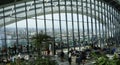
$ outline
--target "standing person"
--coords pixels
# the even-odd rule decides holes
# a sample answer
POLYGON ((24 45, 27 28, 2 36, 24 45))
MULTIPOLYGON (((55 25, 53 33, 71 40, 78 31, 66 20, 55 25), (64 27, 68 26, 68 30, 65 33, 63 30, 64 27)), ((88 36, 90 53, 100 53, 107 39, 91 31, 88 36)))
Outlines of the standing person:
POLYGON ((52 55, 52 48, 53 50, 52 45, 50 42, 49 47, 49 55, 52 55))
POLYGON ((86 52, 84 51, 81 52, 81 57, 83 65, 85 64, 86 58, 86 52))
POLYGON ((82 61, 80 55, 77 55, 76 58, 76 64, 79 65, 80 65, 81 61, 82 61))
POLYGON ((69 65, 71 65, 72 60, 71 57, 71 53, 69 51, 68 55, 68 59, 69 65))
POLYGON ((65 55, 62 49, 60 56, 61 57, 61 61, 65 60, 64 59, 64 55, 65 55))
POLYGON ((47 49, 47 53, 48 57, 50 55, 50 51, 48 47, 47 49))
POLYGON ((13 50, 13 54, 16 54, 17 48, 15 44, 14 45, 12 49, 13 50))

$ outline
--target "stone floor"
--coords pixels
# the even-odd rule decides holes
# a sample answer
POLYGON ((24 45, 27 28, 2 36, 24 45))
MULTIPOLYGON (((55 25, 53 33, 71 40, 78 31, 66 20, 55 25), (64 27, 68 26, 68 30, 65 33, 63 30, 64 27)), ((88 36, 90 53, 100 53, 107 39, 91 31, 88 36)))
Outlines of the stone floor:
MULTIPOLYGON (((69 65, 68 61, 66 60, 63 62, 60 61, 60 58, 57 57, 55 60, 57 61, 58 65, 69 65)), ((92 60, 86 60, 86 63, 84 65, 93 65, 94 61, 92 60)), ((70 65, 77 65, 75 61, 77 60, 75 60, 76 58, 77 57, 72 57, 72 64, 70 65)), ((80 64, 83 65, 82 63, 80 64)))

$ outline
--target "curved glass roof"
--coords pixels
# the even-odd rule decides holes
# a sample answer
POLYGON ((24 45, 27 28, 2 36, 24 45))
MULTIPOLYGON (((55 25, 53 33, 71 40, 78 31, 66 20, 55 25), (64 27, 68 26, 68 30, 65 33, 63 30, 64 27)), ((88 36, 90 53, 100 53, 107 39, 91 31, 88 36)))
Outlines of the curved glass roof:
MULTIPOLYGON (((120 10, 120 0, 101 0, 106 2, 109 3, 114 6, 118 9, 120 10)), ((15 0, 8 0, 10 1, 6 0, 1 0, 0 5, 3 5, 15 2, 15 0)), ((31 1, 29 0, 16 0, 17 2, 20 1, 31 1)), ((45 1, 50 1, 48 0, 43 0, 45 1)), ((38 0, 41 1, 42 1, 42 0, 38 0)))
MULTIPOLYGON (((51 7, 53 8, 53 12, 56 13, 60 12, 59 11, 59 7, 60 5, 60 9, 61 13, 63 12, 64 14, 65 10, 65 6, 67 6, 67 11, 68 13, 71 12, 71 4, 69 0, 66 1, 66 4, 64 0, 60 0, 60 4, 58 4, 58 1, 57 0, 53 0, 51 3, 51 0, 44 0, 44 3, 43 0, 38 0, 36 1, 22 1, 15 4, 12 4, 8 6, 2 7, 0 9, 0 27, 4 26, 4 22, 6 26, 7 25, 16 22, 14 21, 19 21, 25 19, 26 17, 26 11, 27 13, 27 17, 30 18, 35 16, 35 15, 39 16, 45 14, 43 13, 48 14, 50 14, 52 11, 51 7), (44 13, 44 9, 46 10, 44 13), (44 5, 42 4, 45 3, 44 5), (5 19, 5 23, 4 21, 5 19)), ((73 0, 72 4, 74 12, 73 10, 73 13, 76 13, 77 9, 73 7, 79 6, 78 7, 78 11, 79 13, 77 14, 81 14, 83 13, 85 15, 89 16, 96 19, 100 21, 99 22, 106 24, 108 23, 104 21, 106 21, 107 20, 103 20, 102 17, 99 17, 98 14, 101 16, 102 14, 103 18, 105 18, 109 20, 111 16, 112 17, 114 18, 113 26, 114 25, 116 25, 114 26, 119 27, 119 23, 120 19, 119 18, 120 16, 118 11, 111 6, 106 6, 109 5, 103 2, 97 2, 97 0, 96 0, 94 4, 94 0, 91 0, 91 2, 89 1, 86 2, 86 0, 81 1, 83 2, 80 1, 82 0, 78 1, 78 5, 76 4, 76 0, 73 0), (87 14, 86 12, 86 7, 88 10, 87 14), (116 15, 113 13, 114 11, 116 14, 116 15), (91 12, 92 12, 92 16, 91 16, 91 12), (87 3, 87 7, 86 5, 87 3), (95 12, 97 13, 94 13, 95 12)))

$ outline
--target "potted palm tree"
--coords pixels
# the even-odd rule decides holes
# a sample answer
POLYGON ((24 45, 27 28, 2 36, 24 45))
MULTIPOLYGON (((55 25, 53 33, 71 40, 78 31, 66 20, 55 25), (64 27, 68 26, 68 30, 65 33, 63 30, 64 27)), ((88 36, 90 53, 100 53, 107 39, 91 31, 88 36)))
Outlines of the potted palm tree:
POLYGON ((53 40, 52 39, 52 37, 48 35, 41 33, 37 34, 35 34, 32 38, 33 44, 37 49, 38 56, 40 57, 41 55, 42 50, 48 47, 49 45, 49 41, 53 40))
POLYGON ((37 49, 38 56, 35 62, 36 62, 36 65, 55 65, 55 64, 54 60, 52 63, 52 59, 51 61, 49 56, 46 57, 42 55, 43 50, 46 50, 44 49, 49 48, 50 41, 51 43, 53 38, 50 36, 46 34, 40 33, 39 34, 35 34, 32 38, 33 44, 37 49))

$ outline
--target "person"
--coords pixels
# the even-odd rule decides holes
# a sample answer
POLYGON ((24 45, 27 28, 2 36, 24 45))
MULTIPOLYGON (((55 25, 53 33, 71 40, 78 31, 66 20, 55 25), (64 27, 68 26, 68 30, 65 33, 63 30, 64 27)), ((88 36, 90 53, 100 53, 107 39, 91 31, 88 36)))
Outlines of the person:
POLYGON ((78 55, 76 57, 76 64, 79 65, 81 64, 79 63, 83 60, 81 60, 81 56, 79 55, 78 55))
POLYGON ((71 57, 71 53, 69 51, 68 55, 68 59, 69 65, 71 65, 72 60, 71 57))
POLYGON ((19 45, 18 48, 19 53, 22 53, 22 45, 19 45))
POLYGON ((50 51, 48 47, 47 49, 47 53, 48 57, 50 55, 50 51))
POLYGON ((86 53, 87 52, 83 51, 81 52, 81 56, 80 56, 82 60, 83 65, 85 64, 86 58, 86 53))
POLYGON ((17 48, 15 44, 14 45, 13 50, 13 54, 17 54, 16 53, 17 48))
POLYGON ((114 46, 111 51, 112 54, 114 54, 116 50, 116 48, 114 46))
POLYGON ((64 61, 64 55, 65 55, 62 49, 60 56, 61 57, 61 61, 64 61))

